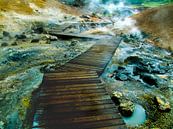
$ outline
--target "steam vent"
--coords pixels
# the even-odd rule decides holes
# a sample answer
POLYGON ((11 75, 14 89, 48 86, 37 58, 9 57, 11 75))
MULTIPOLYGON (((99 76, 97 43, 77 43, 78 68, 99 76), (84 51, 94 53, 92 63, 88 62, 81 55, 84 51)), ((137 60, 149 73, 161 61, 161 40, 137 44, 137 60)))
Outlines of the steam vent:
POLYGON ((0 0, 0 129, 173 129, 173 0, 0 0))

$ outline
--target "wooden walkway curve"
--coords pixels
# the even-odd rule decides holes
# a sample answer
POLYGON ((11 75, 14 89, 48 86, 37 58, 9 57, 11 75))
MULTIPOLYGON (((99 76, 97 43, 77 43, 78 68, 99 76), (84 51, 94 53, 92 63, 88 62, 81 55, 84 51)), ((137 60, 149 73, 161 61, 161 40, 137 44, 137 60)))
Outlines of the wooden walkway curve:
POLYGON ((107 64, 108 64, 120 42, 120 38, 112 38, 114 39, 105 40, 92 46, 89 50, 69 62, 62 67, 51 73, 45 74, 40 90, 39 95, 38 101, 34 115, 33 122, 33 129, 96 129, 94 128, 103 129, 124 129, 126 128, 125 124, 120 115, 116 107, 111 100, 104 87, 104 85, 100 78, 100 76, 103 72, 107 64))

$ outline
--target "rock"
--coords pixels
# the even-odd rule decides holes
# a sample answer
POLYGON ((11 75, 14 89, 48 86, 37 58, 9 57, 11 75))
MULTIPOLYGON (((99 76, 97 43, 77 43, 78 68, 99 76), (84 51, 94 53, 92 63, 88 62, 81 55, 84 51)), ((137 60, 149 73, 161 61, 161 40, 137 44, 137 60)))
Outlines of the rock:
POLYGON ((51 44, 51 42, 52 41, 48 40, 44 43, 49 44, 51 44))
POLYGON ((110 78, 112 78, 116 75, 112 74, 109 74, 108 77, 110 78))
POLYGON ((124 95, 120 92, 116 91, 112 93, 111 99, 112 99, 114 103, 119 105, 123 96, 124 95))
POLYGON ((4 125, 5 125, 3 121, 0 121, 0 129, 4 129, 4 125))
POLYGON ((154 100, 155 100, 156 105, 157 104, 159 110, 165 112, 169 112, 171 110, 171 106, 168 100, 163 96, 155 96, 154 100))
POLYGON ((41 70, 43 73, 46 72, 50 72, 55 70, 55 64, 47 64, 49 65, 45 65, 45 66, 41 68, 41 70))
POLYGON ((158 86, 157 80, 158 79, 153 76, 149 74, 143 74, 141 75, 140 76, 140 77, 143 81, 144 82, 152 86, 155 85, 153 86, 158 86))
POLYGON ((69 56, 66 54, 65 53, 64 58, 67 58, 69 56))
POLYGON ((33 51, 26 51, 22 52, 16 51, 18 52, 15 52, 11 54, 8 56, 8 60, 13 61, 21 61, 26 59, 35 55, 35 51, 31 52, 33 51))
POLYGON ((131 56, 127 57, 124 61, 125 63, 132 64, 137 64, 143 60, 144 59, 137 57, 139 56, 131 56))
POLYGON ((27 38, 25 34, 19 34, 21 35, 16 35, 15 38, 20 39, 26 39, 27 38))
POLYGON ((88 15, 81 15, 80 18, 89 19, 90 19, 90 16, 88 15))
POLYGON ((118 109, 122 115, 126 117, 130 117, 133 113, 135 109, 135 106, 132 101, 125 99, 122 101, 121 102, 118 108, 118 109))
POLYGON ((10 36, 10 33, 6 31, 3 31, 3 36, 7 37, 10 36))
POLYGON ((122 66, 118 66, 118 70, 125 70, 126 68, 122 66))
POLYGON ((123 95, 124 94, 118 91, 116 91, 112 93, 111 98, 116 105, 120 105, 118 107, 118 109, 122 115, 127 117, 131 116, 134 111, 135 107, 135 106, 132 101, 129 100, 123 95))
POLYGON ((150 73, 151 71, 150 67, 142 65, 138 65, 134 67, 133 72, 134 75, 141 75, 141 73, 150 73))
POLYGON ((143 31, 141 31, 141 36, 142 34, 143 38, 149 38, 151 36, 149 34, 143 31))
POLYGON ((15 46, 17 45, 17 42, 14 42, 10 45, 15 46))
POLYGON ((50 36, 49 39, 51 41, 57 41, 59 39, 55 36, 50 36))
POLYGON ((4 42, 1 44, 1 47, 5 47, 8 46, 8 43, 4 42))
POLYGON ((74 46, 79 42, 77 40, 73 40, 70 45, 70 46, 74 46))
POLYGON ((53 41, 57 41, 58 39, 58 37, 50 35, 46 35, 41 39, 46 40, 53 41))
POLYGON ((44 32, 44 30, 43 26, 38 26, 33 28, 32 28, 34 33, 40 34, 44 32))
POLYGON ((115 80, 126 81, 128 80, 128 76, 122 73, 117 73, 119 74, 116 74, 115 78, 117 79, 115 80))
POLYGON ((125 37, 123 37, 123 41, 127 43, 129 43, 131 40, 129 38, 125 37))
POLYGON ((39 39, 33 39, 32 38, 31 43, 37 43, 41 40, 39 39))
POLYGON ((167 72, 163 69, 156 68, 152 70, 152 73, 161 74, 165 74, 167 72))

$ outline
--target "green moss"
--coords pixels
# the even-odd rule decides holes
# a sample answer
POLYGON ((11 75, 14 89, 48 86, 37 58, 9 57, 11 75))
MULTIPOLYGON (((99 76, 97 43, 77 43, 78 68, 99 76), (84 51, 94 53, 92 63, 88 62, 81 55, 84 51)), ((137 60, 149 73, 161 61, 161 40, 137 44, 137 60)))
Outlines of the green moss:
POLYGON ((169 3, 157 2, 146 2, 142 4, 144 5, 142 6, 147 7, 152 7, 150 8, 154 7, 158 7, 169 3))

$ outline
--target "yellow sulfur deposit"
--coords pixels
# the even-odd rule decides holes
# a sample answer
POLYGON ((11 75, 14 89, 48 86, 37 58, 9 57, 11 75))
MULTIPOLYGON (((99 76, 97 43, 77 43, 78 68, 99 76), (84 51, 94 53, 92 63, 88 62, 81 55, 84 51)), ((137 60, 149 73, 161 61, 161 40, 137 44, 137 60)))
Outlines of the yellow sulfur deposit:
POLYGON ((21 102, 22 106, 26 108, 30 107, 30 98, 29 97, 26 97, 22 98, 21 102))

